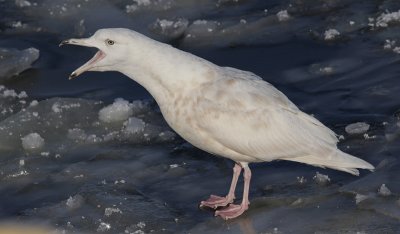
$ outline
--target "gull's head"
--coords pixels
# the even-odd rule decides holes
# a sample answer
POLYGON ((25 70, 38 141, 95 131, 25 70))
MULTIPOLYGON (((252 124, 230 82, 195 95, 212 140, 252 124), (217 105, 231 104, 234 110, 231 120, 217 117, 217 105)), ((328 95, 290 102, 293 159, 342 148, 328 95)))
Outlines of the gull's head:
POLYGON ((66 44, 97 48, 98 50, 94 57, 70 74, 70 79, 74 78, 87 71, 116 71, 125 64, 130 52, 133 47, 129 45, 135 44, 135 38, 139 39, 139 34, 127 29, 113 28, 111 29, 100 29, 92 36, 88 38, 82 38, 78 39, 74 38, 62 41, 59 46, 66 45, 66 44))

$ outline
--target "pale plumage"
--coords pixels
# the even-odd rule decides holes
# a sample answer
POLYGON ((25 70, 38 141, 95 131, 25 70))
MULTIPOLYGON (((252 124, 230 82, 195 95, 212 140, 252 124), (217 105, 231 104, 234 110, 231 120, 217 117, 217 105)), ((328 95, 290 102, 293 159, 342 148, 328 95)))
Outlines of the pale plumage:
POLYGON ((126 29, 102 29, 90 38, 65 40, 62 44, 71 44, 94 47, 100 49, 94 58, 71 74, 72 78, 86 71, 119 71, 136 81, 147 89, 159 104, 162 113, 169 125, 180 135, 190 143, 210 153, 232 159, 236 162, 231 187, 227 196, 223 197, 212 195, 208 200, 201 202, 201 206, 214 207, 229 206, 215 212, 225 219, 237 217, 249 207, 248 195, 251 173, 247 163, 258 162, 268 162, 274 160, 287 160, 340 170, 358 175, 357 168, 374 169, 372 165, 360 159, 342 152, 336 146, 338 140, 335 133, 313 117, 300 111, 283 93, 253 73, 227 67, 220 67, 196 56, 179 50, 126 29), (241 205, 232 205, 237 180, 243 168, 244 172, 244 192, 241 205))

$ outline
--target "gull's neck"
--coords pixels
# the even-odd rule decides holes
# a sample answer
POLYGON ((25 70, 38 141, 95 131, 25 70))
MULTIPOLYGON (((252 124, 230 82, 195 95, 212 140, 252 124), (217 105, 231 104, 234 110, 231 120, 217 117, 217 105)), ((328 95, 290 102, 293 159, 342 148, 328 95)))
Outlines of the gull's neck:
POLYGON ((119 71, 126 75, 140 84, 152 95, 160 106, 184 93, 190 92, 200 85, 210 81, 216 77, 217 66, 205 60, 186 52, 181 51, 166 44, 158 42, 148 38, 145 38, 139 42, 137 46, 130 53, 129 63, 120 67, 119 71))

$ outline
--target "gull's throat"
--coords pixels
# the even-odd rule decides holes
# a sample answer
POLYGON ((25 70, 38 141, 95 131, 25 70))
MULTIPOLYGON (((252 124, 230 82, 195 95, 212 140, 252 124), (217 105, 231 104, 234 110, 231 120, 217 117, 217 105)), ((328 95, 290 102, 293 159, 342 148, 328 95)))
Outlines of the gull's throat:
POLYGON ((93 57, 93 58, 88 61, 87 64, 89 65, 93 65, 104 58, 107 55, 101 50, 99 50, 93 57))
POLYGON ((102 50, 98 50, 98 51, 90 60, 80 67, 73 72, 71 74, 69 78, 70 79, 72 79, 89 70, 95 67, 97 63, 106 57, 106 55, 102 50))

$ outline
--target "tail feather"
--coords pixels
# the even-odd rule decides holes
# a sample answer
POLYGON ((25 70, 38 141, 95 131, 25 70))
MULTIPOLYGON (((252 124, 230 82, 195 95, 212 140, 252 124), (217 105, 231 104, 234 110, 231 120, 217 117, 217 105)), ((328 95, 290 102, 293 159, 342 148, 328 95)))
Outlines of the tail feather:
POLYGON ((325 167, 346 172, 355 175, 359 175, 357 168, 362 169, 374 170, 376 168, 369 163, 361 159, 343 152, 338 149, 333 155, 329 155, 329 157, 324 157, 311 155, 293 158, 284 159, 286 160, 304 163, 309 164, 320 167, 325 167))

